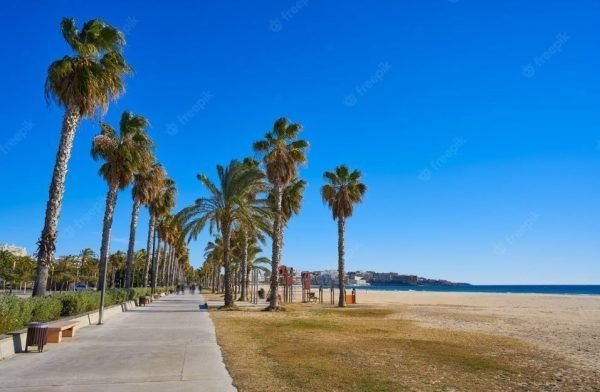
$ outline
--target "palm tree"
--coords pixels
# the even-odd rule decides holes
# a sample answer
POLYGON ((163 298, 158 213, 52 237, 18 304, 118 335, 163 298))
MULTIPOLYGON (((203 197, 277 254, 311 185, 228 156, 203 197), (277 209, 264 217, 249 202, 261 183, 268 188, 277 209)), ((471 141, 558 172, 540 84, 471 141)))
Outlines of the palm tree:
POLYGON ((223 249, 221 237, 217 236, 214 241, 209 241, 206 246, 204 250, 205 264, 209 265, 210 269, 211 283, 212 293, 219 292, 219 277, 222 264, 223 249))
POLYGON ((148 231, 146 253, 146 261, 142 276, 141 287, 148 287, 148 279, 153 253, 153 242, 156 225, 155 217, 152 211, 152 205, 155 204, 163 189, 167 178, 167 174, 162 165, 158 164, 153 170, 152 177, 149 178, 149 186, 151 190, 149 193, 150 197, 145 204, 148 208, 150 217, 148 227, 148 231))
MULTIPOLYGON (((263 233, 270 233, 272 225, 272 215, 268 209, 269 214, 264 213, 254 214, 247 217, 249 219, 243 219, 239 222, 238 227, 240 254, 240 271, 241 287, 239 301, 245 301, 248 283, 247 274, 249 259, 249 247, 258 240, 264 244, 265 240, 263 233)), ((248 168, 253 169, 260 170, 259 166, 259 162, 251 158, 245 158, 242 164, 248 168)), ((263 205, 267 200, 257 200, 258 194, 249 194, 248 196, 250 204, 256 202, 263 205)))
MULTIPOLYGON (((292 216, 299 214, 300 209, 303 198, 303 193, 307 182, 296 177, 283 189, 281 208, 283 226, 287 225, 292 216)), ((267 202, 270 208, 274 210, 276 197, 273 188, 269 193, 267 198, 267 202)))
POLYGON ((324 172, 324 178, 328 183, 321 188, 322 199, 332 210, 333 219, 338 221, 338 263, 339 295, 338 307, 345 307, 345 288, 344 284, 345 270, 345 262, 344 258, 345 254, 344 244, 345 228, 345 222, 347 218, 351 217, 354 209, 354 204, 361 202, 366 191, 366 185, 361 182, 361 172, 357 170, 351 171, 346 165, 340 165, 332 172, 324 172))
POLYGON ((160 238, 158 235, 158 229, 161 219, 172 210, 175 205, 175 197, 177 192, 176 190, 175 183, 171 178, 166 178, 157 198, 150 203, 150 213, 154 218, 154 222, 156 222, 155 229, 156 230, 155 237, 158 238, 158 246, 153 246, 152 259, 152 278, 151 287, 153 293, 157 286, 158 270, 158 260, 160 253, 160 238))
POLYGON ((267 133, 264 139, 255 143, 253 147, 256 152, 263 154, 263 161, 266 167, 268 181, 273 185, 274 201, 274 210, 272 251, 271 292, 269 310, 277 310, 278 306, 277 298, 278 284, 278 268, 281 258, 281 251, 283 243, 283 229, 284 223, 282 211, 282 200, 285 187, 296 177, 299 164, 306 163, 306 156, 305 152, 309 145, 307 141, 297 139, 298 135, 302 128, 300 124, 291 123, 285 118, 281 118, 274 122, 273 130, 267 133))
POLYGON ((81 252, 79 256, 79 260, 77 264, 77 268, 76 279, 75 284, 78 284, 80 279, 79 280, 80 274, 80 270, 84 265, 86 260, 91 259, 96 257, 96 255, 94 251, 90 248, 86 248, 81 251, 81 252))
POLYGON ((121 54, 125 40, 121 32, 98 19, 88 21, 83 26, 82 30, 78 31, 74 20, 65 18, 61 23, 63 37, 74 52, 71 56, 65 56, 50 65, 45 85, 45 93, 48 101, 52 100, 65 109, 61 131, 61 137, 49 190, 49 197, 46 207, 44 225, 38 242, 36 279, 33 296, 45 296, 48 276, 48 268, 54 260, 54 254, 57 236, 57 229, 65 187, 65 181, 75 133, 82 118, 90 117, 99 112, 106 112, 110 101, 115 99, 125 91, 123 77, 131 70, 121 54))
POLYGON ((111 268, 111 282, 110 287, 115 289, 116 285, 116 277, 117 271, 125 265, 126 261, 126 254, 122 251, 117 251, 109 256, 109 261, 111 268))
POLYGON ((108 190, 104 217, 99 269, 99 283, 101 294, 98 324, 102 324, 102 320, 106 283, 106 269, 109 255, 110 237, 114 212, 118 191, 123 189, 132 182, 135 174, 141 169, 148 166, 151 162, 152 157, 150 150, 152 143, 145 132, 148 122, 144 117, 135 115, 129 112, 124 112, 120 121, 119 136, 112 127, 105 123, 101 123, 101 133, 94 138, 92 148, 92 155, 95 160, 103 159, 105 161, 98 172, 108 184, 108 190))
POLYGON ((262 244, 263 239, 256 237, 251 237, 247 252, 247 259, 248 257, 246 268, 243 273, 244 273, 244 278, 246 281, 246 290, 248 293, 249 287, 249 280, 251 271, 255 270, 259 270, 265 272, 269 270, 263 265, 270 265, 271 261, 269 258, 263 256, 259 257, 258 255, 262 252, 262 248, 258 244, 259 240, 262 244))
POLYGON ((141 249, 134 253, 133 272, 131 282, 132 287, 139 287, 140 285, 141 277, 143 273, 146 259, 146 253, 147 253, 145 249, 141 249), (137 282, 137 286, 136 285, 137 282))
POLYGON ((222 257, 224 269, 225 307, 232 307, 234 303, 232 289, 230 255, 230 241, 233 227, 241 221, 250 220, 254 214, 268 214, 267 209, 256 200, 248 197, 265 191, 264 175, 262 171, 256 168, 244 165, 234 160, 226 168, 218 164, 217 169, 219 181, 219 187, 202 174, 197 177, 210 193, 209 197, 197 199, 194 204, 185 208, 178 214, 178 218, 183 222, 183 231, 187 236, 189 241, 196 238, 208 222, 211 235, 216 230, 220 231, 223 243, 222 257))
POLYGON ((160 178, 164 177, 164 170, 160 164, 154 163, 148 170, 139 172, 135 175, 132 190, 133 206, 130 227, 130 232, 127 256, 127 265, 125 279, 125 288, 131 288, 133 267, 133 262, 135 253, 134 249, 139 209, 141 204, 147 205, 156 195, 156 178, 160 178))

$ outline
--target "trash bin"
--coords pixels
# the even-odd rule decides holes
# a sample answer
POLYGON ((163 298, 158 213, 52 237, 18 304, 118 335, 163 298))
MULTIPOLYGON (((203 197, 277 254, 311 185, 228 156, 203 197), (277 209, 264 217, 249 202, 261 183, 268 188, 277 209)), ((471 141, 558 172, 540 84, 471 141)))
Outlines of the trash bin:
POLYGON ((28 324, 26 344, 26 352, 28 352, 29 346, 38 346, 38 352, 43 352, 44 345, 47 344, 48 338, 48 324, 41 322, 32 322, 28 324))

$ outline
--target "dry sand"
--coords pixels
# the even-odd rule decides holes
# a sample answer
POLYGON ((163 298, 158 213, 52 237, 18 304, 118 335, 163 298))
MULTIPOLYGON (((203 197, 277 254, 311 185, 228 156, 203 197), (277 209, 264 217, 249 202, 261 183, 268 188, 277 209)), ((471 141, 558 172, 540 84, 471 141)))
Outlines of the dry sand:
POLYGON ((437 328, 481 332, 520 338, 556 353, 584 369, 600 373, 600 296, 572 295, 460 293, 438 292, 412 292, 363 290, 357 289, 357 303, 381 306, 400 306, 405 310, 400 317, 416 321, 422 325, 437 328))

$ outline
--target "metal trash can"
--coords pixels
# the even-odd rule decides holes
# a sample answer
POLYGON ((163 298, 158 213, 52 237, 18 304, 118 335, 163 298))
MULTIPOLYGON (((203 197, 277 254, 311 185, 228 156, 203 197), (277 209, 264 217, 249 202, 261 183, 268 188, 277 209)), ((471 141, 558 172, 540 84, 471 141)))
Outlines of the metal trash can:
POLYGON ((44 345, 46 345, 48 340, 48 324, 41 322, 32 322, 28 324, 26 344, 26 352, 28 352, 29 346, 38 346, 38 352, 43 352, 44 345))

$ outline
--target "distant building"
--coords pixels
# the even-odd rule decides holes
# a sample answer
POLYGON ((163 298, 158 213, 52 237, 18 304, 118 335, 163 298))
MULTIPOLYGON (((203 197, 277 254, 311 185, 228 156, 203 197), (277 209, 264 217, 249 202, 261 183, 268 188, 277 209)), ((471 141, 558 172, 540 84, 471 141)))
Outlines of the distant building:
POLYGON ((418 276, 414 275, 401 275, 397 273, 392 272, 390 273, 376 273, 370 281, 371 284, 376 285, 380 284, 389 285, 415 285, 419 284, 419 280, 418 276))
POLYGON ((7 251, 11 253, 16 256, 28 256, 27 251, 25 247, 17 247, 19 246, 3 243, 1 244, 0 245, 0 251, 7 251))
POLYGON ((358 286, 365 286, 369 285, 369 284, 365 278, 356 275, 352 278, 348 278, 348 283, 349 285, 358 286))

